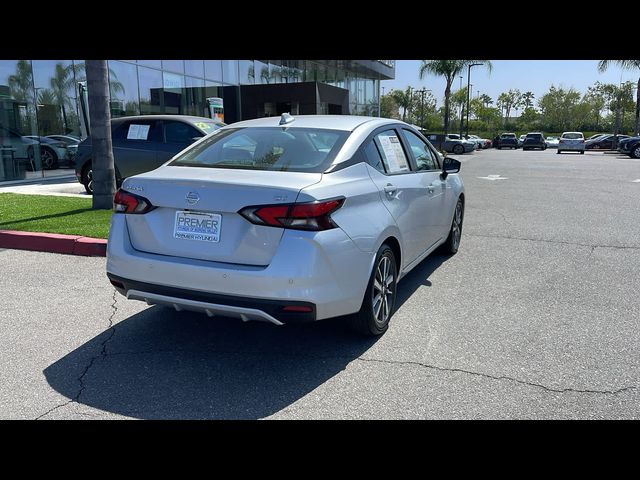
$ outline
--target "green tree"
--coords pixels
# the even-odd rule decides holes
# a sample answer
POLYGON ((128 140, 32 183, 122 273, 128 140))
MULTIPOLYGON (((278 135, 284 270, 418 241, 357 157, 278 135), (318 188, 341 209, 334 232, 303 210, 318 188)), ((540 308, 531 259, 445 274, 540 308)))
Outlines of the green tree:
POLYGON ((399 106, 393 96, 389 93, 381 96, 380 103, 380 110, 381 108, 380 116, 386 118, 400 119, 399 110, 399 106))
POLYGON ((85 60, 86 68, 88 97, 91 131, 92 161, 93 209, 110 209, 113 205, 113 196, 115 192, 115 170, 112 149, 109 80, 107 64, 107 60, 85 60))
POLYGON ((544 128, 553 131, 566 131, 576 129, 575 120, 576 108, 580 101, 581 95, 574 88, 565 89, 561 87, 558 88, 552 85, 547 93, 540 98, 538 103, 541 113, 544 128))
MULTIPOLYGON (((598 65, 598 70, 601 72, 605 72, 612 63, 623 69, 634 70, 640 71, 640 60, 601 60, 598 65)), ((638 135, 640 132, 640 77, 637 82, 636 99, 635 114, 634 135, 638 135)))
POLYGON ((493 105, 493 100, 491 97, 486 94, 482 94, 479 98, 482 102, 485 107, 489 107, 492 103, 493 105))
POLYGON ((471 64, 483 62, 485 67, 491 72, 493 66, 489 60, 422 60, 419 70, 419 76, 421 80, 428 74, 444 77, 446 81, 446 85, 444 95, 445 99, 444 112, 444 131, 446 135, 449 129, 450 115, 450 105, 451 87, 455 77, 471 64))

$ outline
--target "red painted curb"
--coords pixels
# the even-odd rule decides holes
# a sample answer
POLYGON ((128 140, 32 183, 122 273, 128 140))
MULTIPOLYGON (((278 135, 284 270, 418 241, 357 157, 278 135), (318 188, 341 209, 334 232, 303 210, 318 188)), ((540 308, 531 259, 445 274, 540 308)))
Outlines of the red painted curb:
POLYGON ((0 248, 8 248, 57 253, 73 255, 90 256, 106 256, 106 249, 107 241, 103 239, 92 238, 79 236, 37 232, 31 232, 0 230, 0 248))

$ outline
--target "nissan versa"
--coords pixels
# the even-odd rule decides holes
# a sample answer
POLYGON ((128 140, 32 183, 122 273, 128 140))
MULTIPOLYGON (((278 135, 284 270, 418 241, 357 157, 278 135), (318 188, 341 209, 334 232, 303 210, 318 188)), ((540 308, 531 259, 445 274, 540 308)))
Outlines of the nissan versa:
POLYGON ((125 179, 114 198, 114 208, 107 252, 107 275, 117 290, 128 298, 202 313, 282 324, 345 316, 355 329, 366 335, 383 334, 394 311, 398 281, 438 247, 453 255, 460 245, 465 200, 459 161, 442 157, 418 131, 401 121, 357 116, 283 116, 240 122, 222 128, 191 145, 158 169, 125 179))

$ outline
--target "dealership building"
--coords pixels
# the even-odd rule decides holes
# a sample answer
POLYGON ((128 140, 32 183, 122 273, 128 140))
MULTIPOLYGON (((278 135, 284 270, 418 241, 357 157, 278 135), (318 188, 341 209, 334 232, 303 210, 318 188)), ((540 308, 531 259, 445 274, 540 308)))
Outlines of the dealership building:
MULTIPOLYGON (((294 115, 319 114, 379 115, 380 81, 395 78, 395 64, 394 60, 108 60, 112 117, 148 114, 177 114, 221 118, 227 123, 268 116, 276 116, 288 111, 294 115)), ((0 60, 0 185, 10 182, 35 180, 45 177, 70 174, 68 160, 73 158, 73 137, 83 137, 86 99, 83 95, 86 76, 83 60, 0 60), (64 156, 66 150, 67 159, 56 158, 52 166, 51 156, 64 156)))

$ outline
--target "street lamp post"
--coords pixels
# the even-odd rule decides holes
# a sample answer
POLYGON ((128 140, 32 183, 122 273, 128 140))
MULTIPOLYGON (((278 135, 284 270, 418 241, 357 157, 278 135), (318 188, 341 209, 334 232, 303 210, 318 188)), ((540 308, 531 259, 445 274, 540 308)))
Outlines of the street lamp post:
POLYGON ((423 88, 417 92, 421 94, 421 99, 420 120, 420 127, 424 129, 424 96, 426 92, 430 92, 433 90, 423 88))
POLYGON ((470 71, 473 66, 477 66, 484 65, 484 63, 473 63, 468 65, 468 81, 467 102, 466 124, 466 133, 468 137, 469 129, 469 115, 470 93, 470 71))
MULTIPOLYGON (((460 139, 462 139, 463 129, 463 121, 464 107, 463 109, 461 105, 460 120, 460 139)), ((460 81, 460 85, 459 90, 463 89, 462 88, 462 82, 463 78, 461 74, 459 77, 460 81)))

